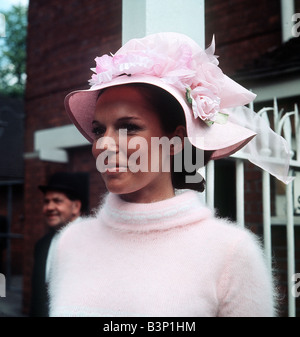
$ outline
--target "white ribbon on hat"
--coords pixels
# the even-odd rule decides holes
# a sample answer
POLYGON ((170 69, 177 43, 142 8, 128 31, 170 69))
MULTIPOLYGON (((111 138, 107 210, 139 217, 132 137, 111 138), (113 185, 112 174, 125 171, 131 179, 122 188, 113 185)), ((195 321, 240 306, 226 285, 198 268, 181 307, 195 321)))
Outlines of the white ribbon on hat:
POLYGON ((252 130, 258 134, 245 146, 236 153, 241 154, 247 158, 251 162, 257 166, 265 170, 278 179, 286 184, 292 181, 294 177, 289 176, 289 164, 292 157, 292 153, 289 148, 287 141, 283 137, 272 130, 265 119, 252 110, 245 106, 241 106, 233 108, 227 110, 229 115, 229 120, 241 126, 252 130))

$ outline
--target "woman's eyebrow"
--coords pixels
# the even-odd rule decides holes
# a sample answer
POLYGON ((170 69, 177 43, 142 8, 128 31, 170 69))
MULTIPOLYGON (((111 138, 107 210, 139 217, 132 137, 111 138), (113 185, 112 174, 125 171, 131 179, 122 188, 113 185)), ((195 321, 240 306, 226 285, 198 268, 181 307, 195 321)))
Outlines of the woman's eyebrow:
POLYGON ((126 117, 122 117, 118 119, 119 122, 123 122, 124 120, 124 122, 133 120, 137 120, 140 118, 138 117, 132 116, 128 116, 126 117))
MULTIPOLYGON (((117 122, 127 122, 133 120, 137 120, 141 119, 139 117, 131 116, 127 116, 125 117, 121 117, 117 119, 117 122)), ((92 124, 94 124, 101 125, 102 123, 100 121, 94 120, 93 119, 92 124)))

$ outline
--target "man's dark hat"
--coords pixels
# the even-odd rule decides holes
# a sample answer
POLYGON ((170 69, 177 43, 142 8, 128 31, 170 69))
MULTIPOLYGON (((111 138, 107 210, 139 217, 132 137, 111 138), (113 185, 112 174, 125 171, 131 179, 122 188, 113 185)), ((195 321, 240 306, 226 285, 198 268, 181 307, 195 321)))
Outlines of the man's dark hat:
POLYGON ((82 204, 82 212, 88 212, 89 196, 89 174, 84 172, 78 172, 74 173, 66 172, 57 172, 51 176, 49 180, 48 185, 38 185, 39 189, 44 193, 48 191, 57 191, 65 193, 67 197, 73 200, 80 200, 82 204))

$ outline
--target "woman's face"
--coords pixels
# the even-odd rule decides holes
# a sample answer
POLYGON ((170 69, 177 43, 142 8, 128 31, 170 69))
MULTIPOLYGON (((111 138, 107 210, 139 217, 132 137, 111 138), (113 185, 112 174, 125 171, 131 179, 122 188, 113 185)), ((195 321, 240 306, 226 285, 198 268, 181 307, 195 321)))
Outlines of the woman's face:
POLYGON ((98 99, 94 115, 92 126, 95 137, 92 151, 95 158, 97 167, 101 174, 108 190, 113 193, 119 194, 124 200, 134 202, 151 202, 165 199, 174 195, 169 166, 172 147, 168 141, 174 135, 166 134, 163 129, 158 115, 153 109, 138 87, 123 86, 107 88, 98 99), (165 140, 164 146, 156 146, 159 140, 165 140))

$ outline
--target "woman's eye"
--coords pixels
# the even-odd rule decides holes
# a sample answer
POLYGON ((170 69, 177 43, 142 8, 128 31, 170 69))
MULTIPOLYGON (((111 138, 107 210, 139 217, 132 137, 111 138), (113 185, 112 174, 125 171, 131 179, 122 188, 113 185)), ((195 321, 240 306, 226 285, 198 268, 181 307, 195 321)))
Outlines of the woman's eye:
POLYGON ((96 138, 98 138, 104 135, 105 131, 105 128, 101 127, 93 127, 92 130, 92 132, 96 138))
POLYGON ((125 123, 127 124, 124 124, 119 128, 122 129, 128 130, 127 131, 129 134, 130 132, 133 133, 138 131, 142 129, 137 125, 132 123, 125 123))

